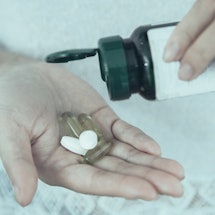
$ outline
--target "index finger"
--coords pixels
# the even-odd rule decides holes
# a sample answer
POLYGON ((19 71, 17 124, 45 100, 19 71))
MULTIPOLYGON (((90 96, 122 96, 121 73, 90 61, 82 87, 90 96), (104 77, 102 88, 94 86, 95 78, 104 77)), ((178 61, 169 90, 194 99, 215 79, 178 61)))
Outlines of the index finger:
POLYGON ((166 46, 164 50, 164 60, 168 62, 173 61, 180 60, 186 51, 192 43, 201 33, 213 20, 215 16, 215 1, 213 0, 198 0, 191 9, 188 13, 176 27, 169 39, 166 46))
POLYGON ((114 112, 110 109, 111 108, 107 106, 98 112, 93 114, 93 116, 99 124, 103 130, 106 139, 110 139, 115 138, 122 142, 124 142, 132 145, 136 148, 142 151, 152 154, 156 155, 160 155, 161 151, 159 145, 151 138, 139 129, 133 126, 118 118, 114 112))

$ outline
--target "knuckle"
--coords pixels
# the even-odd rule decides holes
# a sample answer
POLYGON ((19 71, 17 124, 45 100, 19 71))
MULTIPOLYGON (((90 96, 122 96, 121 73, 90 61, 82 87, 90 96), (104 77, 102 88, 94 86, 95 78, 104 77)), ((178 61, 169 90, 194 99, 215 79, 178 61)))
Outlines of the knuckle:
POLYGON ((185 58, 186 60, 194 62, 195 64, 199 63, 198 64, 202 62, 208 61, 208 54, 204 47, 199 45, 200 44, 194 44, 187 52, 185 56, 185 58))
POLYGON ((199 45, 194 45, 196 46, 192 46, 187 52, 183 59, 184 62, 189 62, 189 64, 191 64, 193 69, 195 72, 195 74, 199 74, 203 72, 207 67, 209 63, 209 56, 207 50, 203 47, 199 45))
POLYGON ((194 37, 194 35, 192 35, 188 28, 185 28, 184 25, 178 25, 178 32, 179 30, 181 37, 182 35, 182 39, 180 40, 185 41, 187 41, 187 43, 191 43, 189 42, 193 41, 194 37))
POLYGON ((193 46, 193 47, 190 54, 194 56, 195 57, 195 61, 198 62, 200 63, 198 64, 207 63, 209 62, 209 52, 203 47, 199 45, 197 45, 193 46))
POLYGON ((131 161, 135 160, 135 156, 139 154, 139 152, 134 148, 130 148, 132 149, 129 149, 126 155, 126 160, 131 161))

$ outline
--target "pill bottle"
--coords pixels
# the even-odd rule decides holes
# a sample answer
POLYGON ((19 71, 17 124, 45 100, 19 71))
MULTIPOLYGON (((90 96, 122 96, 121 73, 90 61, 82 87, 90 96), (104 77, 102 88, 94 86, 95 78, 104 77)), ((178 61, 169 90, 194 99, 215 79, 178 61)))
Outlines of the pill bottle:
POLYGON ((207 71, 196 79, 188 82, 179 80, 178 76, 179 62, 165 63, 162 59, 163 51, 167 41, 175 27, 176 23, 170 23, 168 24, 156 25, 140 26, 133 32, 129 38, 124 39, 118 35, 101 38, 98 42, 98 48, 92 49, 83 49, 69 50, 53 53, 46 58, 46 61, 54 63, 78 60, 98 54, 102 80, 106 82, 109 94, 111 100, 120 100, 127 99, 134 93, 138 93, 145 98, 149 100, 158 100, 167 99, 175 97, 186 96, 201 93, 215 91, 215 62, 210 66, 207 71))

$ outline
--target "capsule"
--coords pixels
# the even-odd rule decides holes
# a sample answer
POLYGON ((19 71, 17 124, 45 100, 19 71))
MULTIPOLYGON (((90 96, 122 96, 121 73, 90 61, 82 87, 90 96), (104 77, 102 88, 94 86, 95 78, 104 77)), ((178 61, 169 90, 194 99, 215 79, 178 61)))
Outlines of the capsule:
POLYGON ((79 138, 81 134, 85 131, 90 130, 95 132, 97 136, 97 142, 98 140, 96 147, 92 149, 89 149, 86 153, 82 153, 83 157, 84 163, 92 164, 96 162, 98 160, 102 158, 111 150, 112 144, 111 142, 107 142, 104 140, 102 131, 98 125, 93 121, 92 117, 86 114, 81 114, 76 117, 70 112, 65 112, 60 116, 58 120, 59 122, 60 135, 61 137, 66 136, 70 136, 75 138, 79 138))
POLYGON ((84 114, 80 114, 78 117, 78 119, 84 129, 88 130, 92 130, 95 131, 98 137, 98 139, 99 139, 103 136, 102 131, 98 125, 94 122, 91 116, 83 113, 84 114))
POLYGON ((72 113, 68 112, 64 113, 62 115, 63 120, 67 123, 67 124, 66 128, 68 126, 70 128, 72 136, 75 137, 77 137, 77 139, 84 130, 85 130, 82 126, 77 118, 78 117, 73 116, 72 113))
POLYGON ((67 120, 65 120, 65 115, 64 117, 63 115, 59 117, 58 120, 59 128, 60 138, 64 137, 62 136, 67 136, 76 137, 74 133, 70 127, 67 122, 67 120))
POLYGON ((110 151, 112 147, 112 143, 110 142, 105 142, 102 138, 98 143, 97 147, 94 148, 94 149, 87 151, 87 152, 84 156, 84 163, 91 164, 92 164, 101 159, 110 152, 110 151))

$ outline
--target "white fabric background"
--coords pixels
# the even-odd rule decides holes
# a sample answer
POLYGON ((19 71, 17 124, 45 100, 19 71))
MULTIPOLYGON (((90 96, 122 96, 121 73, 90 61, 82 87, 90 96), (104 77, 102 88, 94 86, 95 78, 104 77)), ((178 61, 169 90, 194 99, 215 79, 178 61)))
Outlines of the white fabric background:
MULTIPOLYGON (((118 198, 89 196, 72 192, 61 188, 51 187, 41 182, 39 184, 38 190, 32 204, 25 208, 21 208, 14 200, 9 181, 2 166, 0 166, 0 215, 20 215, 33 213, 44 215, 48 214, 97 215, 128 215, 132 214, 137 215, 141 214, 152 215, 186 215, 199 214, 204 215, 215 214, 214 198, 215 190, 214 184, 215 178, 215 135, 214 131, 215 125, 214 113, 215 107, 215 94, 211 93, 183 98, 179 98, 158 102, 146 101, 138 95, 133 95, 128 101, 113 102, 109 101, 105 84, 101 81, 97 57, 66 64, 67 68, 89 82, 94 87, 99 91, 120 117, 137 126, 151 136, 161 145, 163 156, 178 160, 185 168, 186 176, 184 182, 185 193, 183 197, 178 199, 164 196, 153 202, 147 202, 139 200, 133 201, 118 198)), ((43 58, 51 52, 64 49, 75 48, 96 47, 98 39, 105 36, 118 34, 124 37, 128 37, 136 27, 146 24, 171 22, 180 20, 192 6, 194 0, 117 0, 59 0, 46 1, 40 0, 22 0, 18 1, 12 0, 0 0, 0 42, 9 49, 35 57, 43 58)))

